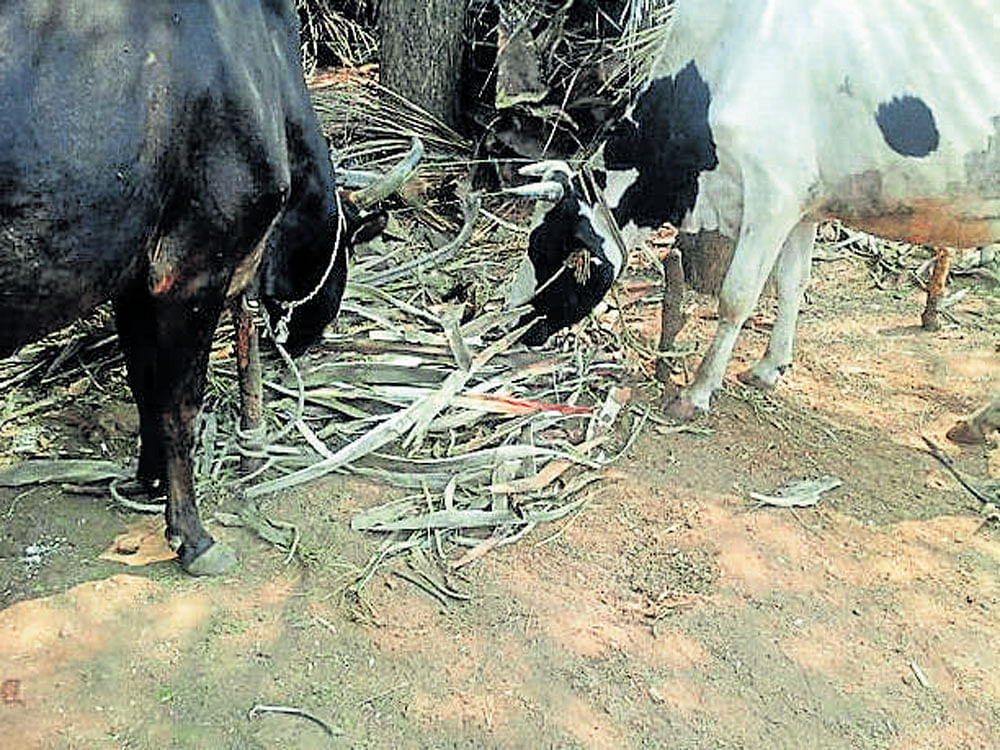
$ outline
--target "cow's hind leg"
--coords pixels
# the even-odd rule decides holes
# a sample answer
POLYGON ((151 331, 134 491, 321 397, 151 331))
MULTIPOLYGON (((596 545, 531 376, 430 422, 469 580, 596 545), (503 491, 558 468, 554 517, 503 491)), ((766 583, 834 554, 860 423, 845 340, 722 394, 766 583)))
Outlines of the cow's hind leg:
POLYGON ((935 257, 927 287, 926 305, 921 317, 922 328, 929 331, 936 331, 940 326, 938 315, 940 303, 945 293, 952 260, 953 252, 950 248, 938 247, 935 250, 935 257))
POLYGON ((773 387, 781 374, 792 365, 794 343, 799 312, 809 278, 816 227, 814 223, 802 222, 791 232, 779 255, 776 266, 776 280, 778 296, 778 310, 766 354, 756 365, 739 376, 741 382, 762 387, 773 387))
POLYGON ((173 295, 154 297, 145 286, 144 279, 139 279, 124 290, 115 300, 116 320, 135 399, 139 407, 142 439, 139 478, 145 482, 162 477, 166 479, 167 501, 166 510, 167 538, 184 570, 194 575, 221 574, 235 563, 235 555, 227 546, 214 540, 201 525, 196 505, 192 472, 192 452, 196 419, 202 403, 209 350, 222 305, 222 292, 196 294, 179 300, 173 295))
POLYGON ((137 283, 137 289, 129 288, 113 300, 116 317, 116 325, 126 363, 128 381, 140 416, 140 453, 136 478, 141 486, 151 497, 165 493, 167 489, 167 469, 162 427, 158 418, 158 394, 162 392, 158 381, 159 359, 154 322, 150 313, 148 295, 137 283))
POLYGON ((756 304, 778 254, 789 234, 799 222, 797 203, 785 197, 780 189, 772 183, 760 183, 751 176, 745 186, 747 197, 739 240, 721 289, 719 305, 719 323, 711 345, 698 368, 693 383, 668 406, 668 412, 676 418, 689 419, 698 413, 708 413, 711 396, 721 385, 737 338, 743 324, 756 304))

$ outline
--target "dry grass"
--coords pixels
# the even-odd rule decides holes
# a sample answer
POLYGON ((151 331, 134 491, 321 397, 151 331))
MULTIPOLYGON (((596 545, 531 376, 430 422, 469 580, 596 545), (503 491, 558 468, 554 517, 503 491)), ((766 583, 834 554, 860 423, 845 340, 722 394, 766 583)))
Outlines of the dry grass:
POLYGON ((355 67, 375 62, 378 52, 378 40, 375 28, 358 21, 364 16, 364 3, 352 3, 341 0, 296 0, 301 22, 302 47, 303 61, 307 74, 312 74, 320 59, 342 66, 355 67))
MULTIPOLYGON (((419 177, 395 207, 386 239, 357 250, 339 321, 294 373, 276 356, 266 362, 268 428, 264 469, 249 477, 236 478, 240 457, 231 327, 223 324, 216 339, 196 467, 203 493, 218 485, 240 486, 251 500, 333 472, 352 472, 398 488, 400 498, 356 516, 355 529, 386 536, 385 547, 357 580, 362 586, 377 565, 400 551, 431 554, 456 566, 584 508, 594 485, 645 422, 645 412, 630 403, 626 384, 637 377, 648 383, 656 353, 629 325, 660 299, 660 269, 638 257, 605 306, 571 332, 558 335, 545 351, 526 351, 509 335, 521 312, 508 310, 503 297, 523 256, 530 221, 524 209, 495 196, 470 194, 467 185, 474 144, 362 74, 322 76, 312 94, 324 127, 334 136, 335 158, 343 168, 382 169, 406 150, 413 134, 423 139, 427 155, 419 177)), ((9 455, 54 457, 66 451, 57 441, 15 444, 47 421, 57 420, 84 386, 91 401, 124 398, 124 375, 106 310, 0 363, 0 449, 9 455)), ((878 244, 833 227, 825 251, 865 255, 876 279, 899 273, 919 275, 921 256, 908 246, 878 244)), ((615 21, 633 32, 619 54, 631 61, 618 74, 630 80, 650 58, 658 33, 641 25, 643 0, 634 0, 631 13, 615 21)), ((315 30, 334 23, 341 36, 332 42, 356 64, 367 60, 365 31, 342 24, 332 6, 310 1, 315 30)), ((581 39, 579 49, 554 62, 554 72, 596 52, 581 39)), ((997 305, 991 305, 974 324, 1000 329, 997 305)), ((446 584, 425 581, 438 596, 450 597, 446 584)), ((295 536, 278 532, 272 538, 293 547, 295 536)), ((120 449, 107 457, 125 460, 120 449)))
MULTIPOLYGON (((207 495, 220 486, 241 488, 254 506, 258 499, 334 471, 354 473, 396 488, 400 497, 383 507, 369 509, 353 520, 356 530, 385 535, 387 542, 373 567, 399 552, 421 550, 457 565, 520 538, 534 528, 580 511, 624 444, 641 427, 620 384, 628 372, 616 339, 600 334, 563 335, 554 350, 528 351, 509 332, 524 310, 506 311, 503 294, 523 254, 526 227, 523 213, 497 199, 472 197, 465 200, 465 220, 437 231, 422 217, 400 209, 391 226, 398 236, 358 249, 340 319, 292 373, 279 357, 266 357, 267 423, 264 469, 253 475, 239 478, 240 444, 231 327, 222 325, 214 347, 196 464, 200 492, 207 495)), ((10 410, 0 415, 2 448, 7 453, 18 434, 59 419, 76 397, 71 384, 84 380, 124 382, 122 365, 105 311, 0 362, 0 377, 10 410), (38 409, 24 409, 41 399, 38 409)), ((54 458, 68 452, 56 439, 19 452, 19 457, 54 458)), ((242 519, 273 541, 294 546, 296 534, 246 518, 242 519)), ((126 398, 121 388, 107 394, 93 386, 87 399, 126 398)), ((125 462, 129 453, 117 452, 109 458, 125 462)), ((374 567, 359 574, 365 583, 374 567)))

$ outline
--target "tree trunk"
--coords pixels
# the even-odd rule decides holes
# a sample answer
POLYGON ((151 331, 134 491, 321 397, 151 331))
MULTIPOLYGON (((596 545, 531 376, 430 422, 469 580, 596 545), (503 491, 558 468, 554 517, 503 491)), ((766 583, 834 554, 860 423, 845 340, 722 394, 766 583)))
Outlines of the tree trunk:
MULTIPOLYGON (((719 295, 725 275, 728 270, 734 255, 736 242, 714 230, 703 230, 693 234, 682 232, 678 235, 676 246, 682 253, 684 275, 690 288, 701 293, 715 296, 719 295)), ((768 277, 762 293, 768 295, 776 294, 776 282, 773 273, 768 277)))
POLYGON ((467 0, 382 0, 380 5, 381 49, 381 82, 453 128, 459 129, 459 103, 467 0))
POLYGON ((716 231, 702 231, 695 234, 679 233, 677 240, 677 247, 682 252, 684 276, 691 288, 701 293, 718 296, 723 280, 732 258, 736 244, 716 231))

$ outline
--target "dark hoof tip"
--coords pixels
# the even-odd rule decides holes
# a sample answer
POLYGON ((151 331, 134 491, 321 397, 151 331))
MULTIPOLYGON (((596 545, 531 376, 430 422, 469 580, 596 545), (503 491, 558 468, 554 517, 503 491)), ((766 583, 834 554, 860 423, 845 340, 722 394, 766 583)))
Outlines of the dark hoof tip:
POLYGON ((924 331, 933 332, 940 330, 941 326, 936 312, 924 312, 921 317, 921 326, 924 331))
POLYGON ((752 387, 765 390, 773 388, 774 384, 768 382, 764 379, 756 375, 752 369, 748 369, 738 374, 737 379, 741 384, 752 387))
POLYGON ((968 422, 961 421, 956 424, 946 433, 946 437, 951 441, 959 444, 974 445, 983 445, 986 441, 986 437, 982 430, 978 429, 973 425, 968 422))
POLYGON ((663 406, 665 415, 669 418, 682 422, 689 422, 702 415, 707 414, 706 410, 700 408, 691 401, 680 396, 676 396, 665 401, 663 406))
POLYGON ((777 368, 775 373, 768 377, 763 377, 757 374, 752 367, 738 374, 737 379, 741 384, 752 387, 764 390, 769 390, 774 389, 781 377, 787 374, 791 369, 791 365, 786 365, 777 368))
POLYGON ((193 576, 215 576, 224 574, 233 568, 237 562, 237 557, 234 551, 227 544, 216 541, 192 559, 187 561, 182 561, 181 565, 185 572, 193 576))

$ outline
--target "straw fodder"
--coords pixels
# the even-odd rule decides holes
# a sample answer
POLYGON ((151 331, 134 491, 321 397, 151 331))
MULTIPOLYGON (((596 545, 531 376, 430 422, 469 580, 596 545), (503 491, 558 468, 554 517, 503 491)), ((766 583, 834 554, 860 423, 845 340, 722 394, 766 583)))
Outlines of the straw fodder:
POLYGON ((378 54, 378 38, 374 24, 374 9, 364 0, 297 0, 301 29, 303 60, 307 74, 311 74, 319 64, 355 67, 375 62, 378 54))

